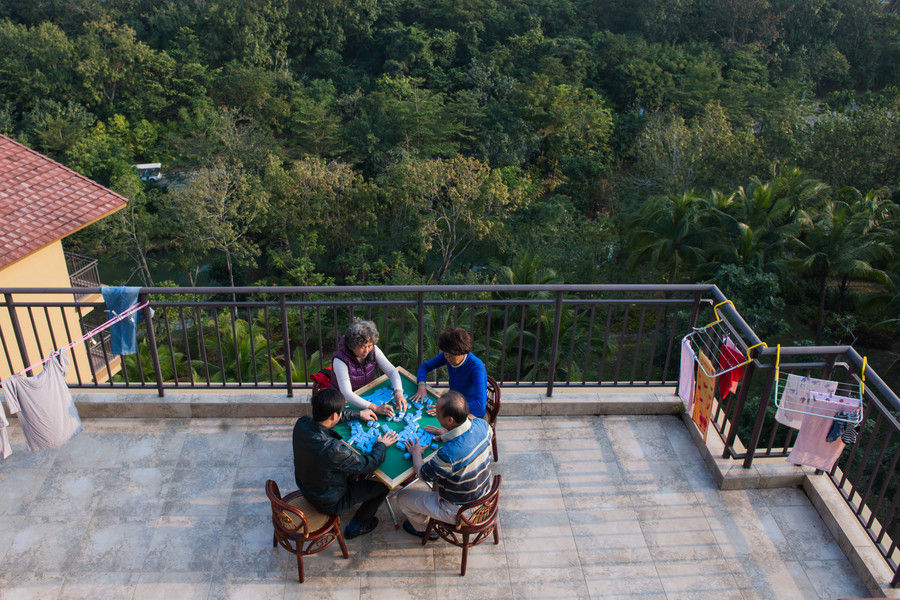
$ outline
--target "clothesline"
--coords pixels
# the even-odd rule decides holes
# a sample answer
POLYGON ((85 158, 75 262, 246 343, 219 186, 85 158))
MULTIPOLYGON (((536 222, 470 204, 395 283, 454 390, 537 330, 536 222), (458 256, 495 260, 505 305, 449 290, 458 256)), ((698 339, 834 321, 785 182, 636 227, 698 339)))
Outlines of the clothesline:
POLYGON ((84 341, 89 339, 118 322, 121 321, 149 305, 149 301, 139 304, 132 305, 132 306, 85 334, 80 338, 65 346, 57 350, 50 355, 39 362, 33 364, 16 373, 16 375, 22 375, 48 362, 52 357, 58 353, 69 349, 84 341))

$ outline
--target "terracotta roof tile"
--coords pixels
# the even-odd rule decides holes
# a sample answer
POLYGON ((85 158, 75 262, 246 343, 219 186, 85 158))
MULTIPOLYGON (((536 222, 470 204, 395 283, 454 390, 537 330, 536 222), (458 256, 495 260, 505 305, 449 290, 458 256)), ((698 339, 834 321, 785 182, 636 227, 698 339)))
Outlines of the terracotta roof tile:
POLYGON ((125 206, 127 199, 47 157, 5 136, 0 135, 0 268, 44 247, 125 206))

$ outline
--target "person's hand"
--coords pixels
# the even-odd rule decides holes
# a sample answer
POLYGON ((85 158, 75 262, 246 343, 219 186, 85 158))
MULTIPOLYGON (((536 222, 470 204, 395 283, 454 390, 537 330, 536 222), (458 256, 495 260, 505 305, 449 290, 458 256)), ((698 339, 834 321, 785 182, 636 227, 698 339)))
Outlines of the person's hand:
POLYGON ((377 406, 373 409, 376 414, 385 415, 383 416, 393 417, 394 413, 393 407, 388 404, 383 404, 377 406))
POLYGON ((360 410, 359 415, 359 420, 366 422, 370 421, 377 420, 377 414, 370 408, 360 410))
POLYGON ((426 413, 431 416, 436 416, 436 406, 430 406, 426 409, 426 413))
POLYGON ((407 408, 407 401, 402 391, 400 390, 395 390, 394 393, 395 404, 399 411, 405 411, 407 408))
POLYGON ((446 433, 448 431, 444 428, 429 425, 425 427, 425 432, 438 436, 440 436, 446 433))
POLYGON ((409 440, 405 442, 405 447, 407 451, 412 456, 417 456, 421 457, 424 449, 418 442, 417 440, 409 440))
POLYGON ((419 383, 417 391, 410 399, 411 402, 419 402, 425 399, 427 394, 426 385, 423 383, 419 383))
POLYGON ((382 443, 387 447, 389 447, 397 442, 398 437, 397 432, 391 431, 389 433, 381 435, 375 441, 382 443))

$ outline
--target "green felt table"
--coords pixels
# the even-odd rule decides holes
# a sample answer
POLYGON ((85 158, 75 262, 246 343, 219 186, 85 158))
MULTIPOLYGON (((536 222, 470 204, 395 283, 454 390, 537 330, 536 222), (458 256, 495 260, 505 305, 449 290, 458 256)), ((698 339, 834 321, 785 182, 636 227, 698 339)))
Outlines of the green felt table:
MULTIPOLYGON (((385 460, 380 467, 374 474, 390 488, 396 487, 409 477, 413 472, 411 459, 404 458, 405 449, 399 442, 387 448, 385 460)), ((391 384, 386 375, 382 376, 355 392, 364 398, 381 389, 387 388, 392 389, 391 384)), ((417 384, 414 376, 401 367, 398 367, 403 387, 404 395, 408 398, 414 395, 417 390, 417 384)), ((426 414, 424 408, 418 426, 422 429, 429 425, 440 427, 437 418, 426 414)), ((400 433, 406 426, 406 421, 393 422, 387 421, 383 416, 379 416, 379 425, 387 424, 393 431, 400 433)), ((345 442, 351 436, 349 423, 340 423, 334 427, 334 431, 340 435, 345 442)), ((427 392, 428 399, 433 403, 437 400, 437 393, 428 387, 427 392)), ((429 446, 422 455, 426 462, 436 450, 429 446)), ((357 407, 347 404, 348 408, 358 411, 357 407)), ((350 446, 355 451, 359 452, 355 447, 350 446)))

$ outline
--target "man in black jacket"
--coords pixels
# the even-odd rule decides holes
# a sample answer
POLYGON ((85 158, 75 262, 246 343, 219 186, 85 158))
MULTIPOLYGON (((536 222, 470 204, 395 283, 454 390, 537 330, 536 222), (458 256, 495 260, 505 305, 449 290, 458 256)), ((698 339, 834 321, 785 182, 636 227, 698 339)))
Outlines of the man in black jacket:
POLYGON ((344 530, 344 536, 349 539, 368 533, 376 527, 378 520, 374 515, 389 491, 382 483, 364 479, 378 468, 384 460, 387 447, 395 443, 398 437, 394 432, 378 437, 370 453, 363 455, 349 448, 332 429, 339 422, 355 419, 363 421, 377 420, 373 410, 344 410, 345 401, 340 391, 326 387, 311 398, 312 416, 301 417, 296 423, 293 432, 293 446, 296 483, 303 494, 321 513, 337 515, 355 505, 362 503, 344 530))

